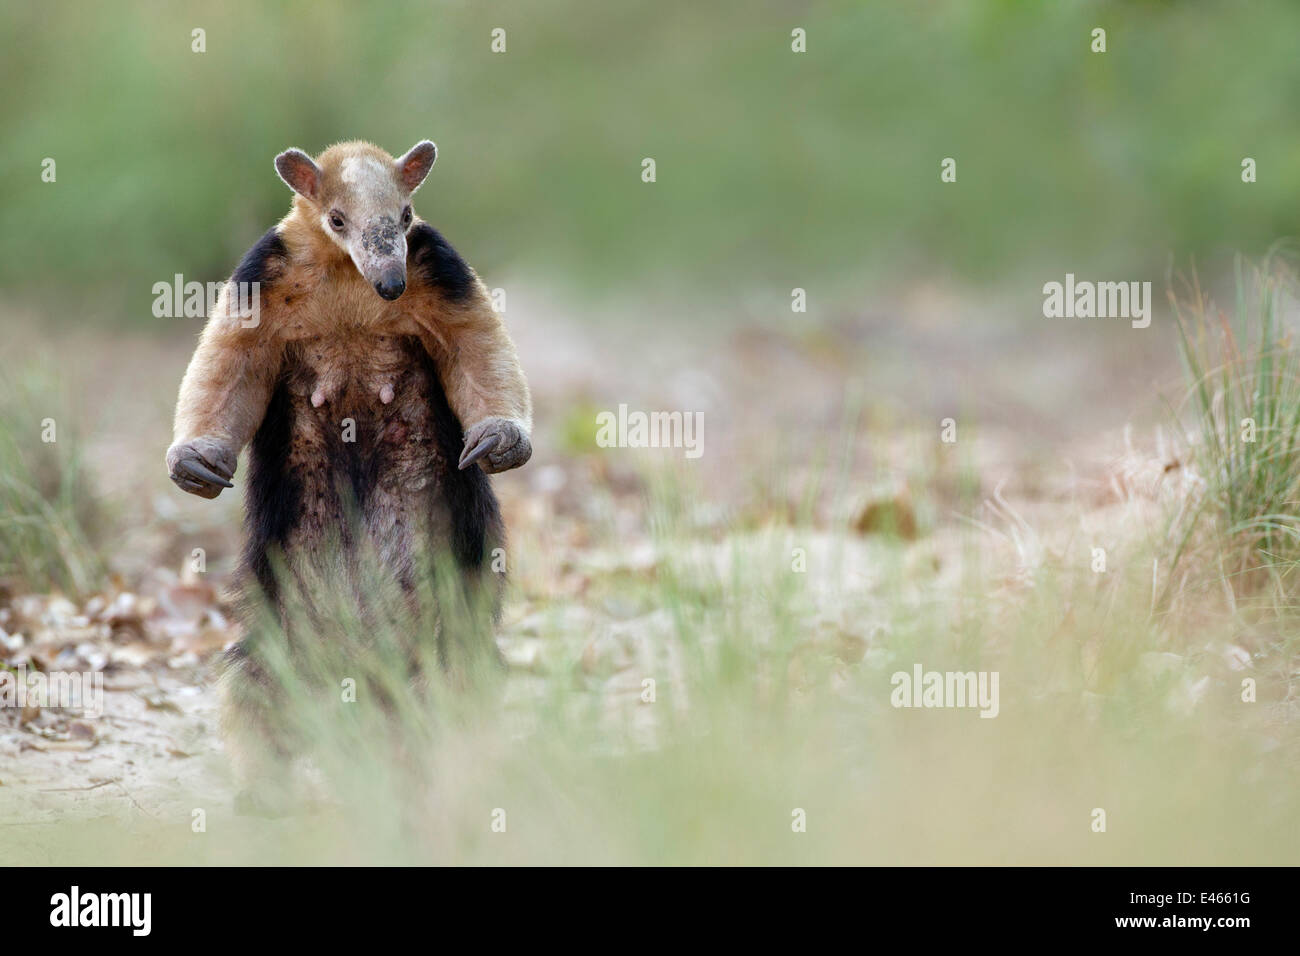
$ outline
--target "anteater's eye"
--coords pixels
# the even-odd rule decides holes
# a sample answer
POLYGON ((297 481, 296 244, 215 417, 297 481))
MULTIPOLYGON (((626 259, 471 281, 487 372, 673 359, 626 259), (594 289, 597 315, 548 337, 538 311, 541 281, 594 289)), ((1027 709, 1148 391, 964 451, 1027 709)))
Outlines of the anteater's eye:
POLYGON ((409 226, 412 220, 412 211, 410 206, 407 206, 404 210, 402 216, 402 222, 404 226, 409 226))
POLYGON ((337 211, 333 211, 330 215, 329 219, 331 227, 339 232, 343 231, 345 224, 342 214, 337 211))

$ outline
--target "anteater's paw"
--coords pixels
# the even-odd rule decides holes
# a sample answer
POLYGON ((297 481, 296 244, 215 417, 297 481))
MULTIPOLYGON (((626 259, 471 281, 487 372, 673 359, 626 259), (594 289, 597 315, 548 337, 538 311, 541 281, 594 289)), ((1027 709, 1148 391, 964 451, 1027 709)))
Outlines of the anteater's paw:
POLYGON ((519 467, 529 460, 532 453, 531 443, 526 427, 518 420, 492 416, 475 424, 466 433, 465 446, 458 466, 462 470, 477 462, 487 473, 495 473, 519 467))
POLYGON ((174 444, 167 450, 166 461, 170 477, 184 491, 209 499, 217 497, 224 488, 233 487, 230 478, 236 473, 237 453, 220 439, 205 436, 174 444))

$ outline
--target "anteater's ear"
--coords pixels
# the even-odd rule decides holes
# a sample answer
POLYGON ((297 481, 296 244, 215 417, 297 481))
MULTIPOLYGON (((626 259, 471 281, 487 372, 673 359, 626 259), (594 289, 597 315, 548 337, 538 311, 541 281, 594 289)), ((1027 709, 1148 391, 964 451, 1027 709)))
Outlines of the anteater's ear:
POLYGON ((396 160, 395 164, 399 180, 408 193, 413 193, 422 183, 434 164, 437 154, 437 147, 432 141, 424 140, 415 145, 405 154, 396 160))
POLYGON ((291 148, 278 155, 275 160, 275 166, 279 175, 286 184, 297 193, 312 201, 317 198, 320 186, 321 172, 311 157, 298 148, 291 148))

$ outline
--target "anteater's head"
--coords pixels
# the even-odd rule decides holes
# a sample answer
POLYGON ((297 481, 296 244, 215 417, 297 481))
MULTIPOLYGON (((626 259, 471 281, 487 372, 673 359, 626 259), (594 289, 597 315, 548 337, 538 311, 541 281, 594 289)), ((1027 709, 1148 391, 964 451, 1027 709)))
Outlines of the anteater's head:
POLYGON ((353 142, 332 146, 314 160, 300 149, 289 149, 275 158, 276 171, 300 198, 298 205, 340 249, 345 250, 365 280, 386 300, 396 300, 406 288, 406 233, 414 220, 410 198, 425 179, 437 156, 436 144, 426 140, 420 142, 398 159, 369 143, 353 142))

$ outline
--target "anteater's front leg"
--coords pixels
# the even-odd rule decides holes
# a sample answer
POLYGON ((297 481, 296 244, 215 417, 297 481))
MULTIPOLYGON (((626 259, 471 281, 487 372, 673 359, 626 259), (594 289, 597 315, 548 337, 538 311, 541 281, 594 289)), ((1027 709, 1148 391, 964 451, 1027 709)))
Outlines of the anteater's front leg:
POLYGON ((519 467, 531 457, 532 408, 529 390, 514 347, 481 282, 475 277, 463 301, 448 305, 435 319, 425 322, 422 340, 435 359, 450 406, 466 429, 459 466, 462 470, 477 462, 486 472, 493 473, 519 467))
POLYGON ((246 329, 240 316, 227 313, 225 292, 208 322, 182 381, 174 422, 174 440, 165 457, 170 477, 181 489, 205 498, 215 498, 225 488, 230 487, 239 451, 248 443, 264 415, 280 365, 281 347, 263 325, 246 329))

